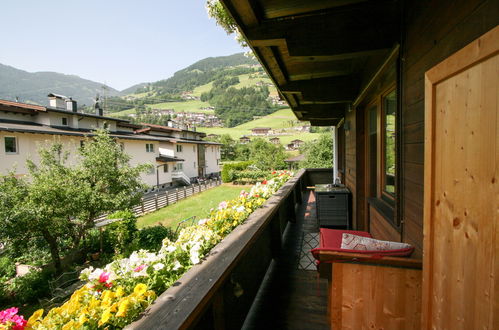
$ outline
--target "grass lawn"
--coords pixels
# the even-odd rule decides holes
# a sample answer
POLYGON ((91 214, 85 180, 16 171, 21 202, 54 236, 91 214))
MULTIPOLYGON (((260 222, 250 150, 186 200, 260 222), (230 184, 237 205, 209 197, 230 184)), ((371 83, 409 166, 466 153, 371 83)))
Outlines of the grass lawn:
POLYGON ((162 224, 171 227, 175 229, 178 223, 183 220, 192 216, 196 216, 196 221, 203 218, 207 217, 211 208, 216 208, 221 201, 226 200, 230 200, 236 198, 243 189, 249 191, 251 185, 242 186, 229 184, 222 184, 221 186, 215 187, 201 193, 194 195, 175 204, 166 207, 138 218, 137 225, 140 228, 153 225, 162 224))

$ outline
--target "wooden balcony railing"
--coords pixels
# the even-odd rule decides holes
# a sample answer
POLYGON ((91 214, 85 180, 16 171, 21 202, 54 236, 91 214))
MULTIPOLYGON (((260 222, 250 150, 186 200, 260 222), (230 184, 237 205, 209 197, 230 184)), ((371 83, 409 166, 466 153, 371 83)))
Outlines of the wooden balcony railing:
POLYGON ((162 294, 158 298, 141 319, 129 325, 127 329, 235 329, 241 327, 257 293, 272 259, 277 257, 282 246, 282 237, 288 221, 295 221, 297 208, 302 201, 302 193, 308 185, 332 182, 332 169, 322 169, 320 170, 301 170, 280 189, 275 195, 270 198, 262 208, 256 210, 244 223, 239 226, 214 248, 203 262, 193 267, 175 284, 162 294))

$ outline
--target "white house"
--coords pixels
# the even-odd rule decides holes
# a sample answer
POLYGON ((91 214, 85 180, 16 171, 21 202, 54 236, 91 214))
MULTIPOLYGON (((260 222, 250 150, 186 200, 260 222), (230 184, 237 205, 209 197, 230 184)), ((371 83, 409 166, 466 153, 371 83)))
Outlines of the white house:
POLYGON ((37 151, 40 145, 47 144, 59 141, 70 154, 69 164, 77 162, 76 149, 83 144, 86 137, 91 137, 95 129, 100 128, 107 129, 112 137, 122 145, 124 151, 131 156, 130 164, 149 163, 155 167, 148 173, 142 174, 141 179, 150 187, 172 185, 176 180, 186 183, 199 176, 219 175, 220 144, 202 140, 206 134, 172 127, 144 124, 136 125, 124 120, 103 116, 100 108, 96 107, 96 114, 87 114, 78 112, 76 101, 57 94, 49 94, 51 106, 47 107, 4 100, 0 100, 0 174, 5 174, 11 171, 20 176, 27 174, 26 160, 31 159, 36 162, 38 157, 37 151), (213 155, 208 152, 209 147, 214 149, 213 155))

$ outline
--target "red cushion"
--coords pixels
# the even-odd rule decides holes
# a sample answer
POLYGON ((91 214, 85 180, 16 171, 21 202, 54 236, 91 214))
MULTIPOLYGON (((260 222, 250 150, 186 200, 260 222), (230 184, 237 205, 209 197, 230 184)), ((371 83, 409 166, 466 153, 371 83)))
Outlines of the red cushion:
POLYGON ((331 251, 346 252, 372 255, 376 257, 389 256, 408 256, 414 251, 414 247, 405 248, 405 249, 373 251, 365 250, 357 250, 341 249, 342 235, 343 233, 347 233, 360 236, 369 237, 373 237, 367 232, 362 231, 340 230, 330 229, 324 228, 320 228, 320 241, 319 248, 313 249, 311 251, 315 259, 319 259, 319 251, 331 251))

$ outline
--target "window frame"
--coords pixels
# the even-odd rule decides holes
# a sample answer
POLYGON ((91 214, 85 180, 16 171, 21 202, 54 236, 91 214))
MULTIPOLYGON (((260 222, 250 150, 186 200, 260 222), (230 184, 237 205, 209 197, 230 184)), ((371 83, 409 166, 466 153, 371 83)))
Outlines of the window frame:
POLYGON ((149 153, 153 153, 155 152, 154 143, 146 143, 146 152, 149 153))
POLYGON ((4 150, 6 155, 14 155, 19 154, 19 147, 18 138, 15 136, 4 136, 4 150), (14 143, 15 151, 7 151, 7 142, 6 144, 7 138, 11 138, 14 139, 14 143))
POLYGON ((183 151, 183 146, 181 144, 177 144, 176 146, 176 150, 178 153, 182 153, 183 151))
POLYGON ((163 164, 163 173, 168 173, 169 171, 169 169, 168 164, 163 164))
POLYGON ((68 118, 66 117, 62 117, 61 120, 61 125, 64 126, 68 126, 68 118))
POLYGON ((397 89, 395 84, 393 84, 381 95, 379 112, 380 112, 380 149, 380 170, 379 195, 383 200, 387 202, 393 207, 397 198, 397 179, 396 181, 398 167, 397 146, 398 127, 397 123, 398 107, 399 106, 397 89), (394 123, 395 127, 394 144, 394 164, 395 168, 394 181, 394 190, 393 195, 385 190, 386 186, 386 121, 386 110, 385 101, 387 96, 393 92, 395 92, 395 98, 396 102, 395 109, 395 119, 394 123))

